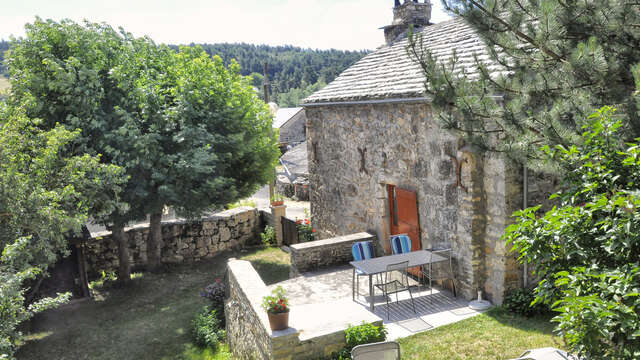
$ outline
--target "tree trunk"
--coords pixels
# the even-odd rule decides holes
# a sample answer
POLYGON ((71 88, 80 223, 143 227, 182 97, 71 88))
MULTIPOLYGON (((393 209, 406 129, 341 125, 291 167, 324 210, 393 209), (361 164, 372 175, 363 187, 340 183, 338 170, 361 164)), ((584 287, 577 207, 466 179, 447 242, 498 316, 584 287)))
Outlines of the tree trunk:
POLYGON ((128 236, 124 230, 124 225, 118 224, 114 224, 112 228, 112 237, 114 241, 118 244, 118 256, 119 260, 118 275, 117 273, 119 283, 124 284, 128 283, 131 279, 131 266, 129 260, 129 255, 128 236))
POLYGON ((160 266, 161 262, 162 234, 161 229, 162 211, 157 213, 152 213, 150 216, 150 230, 148 239, 147 244, 147 258, 148 270, 152 271, 156 269, 160 266))

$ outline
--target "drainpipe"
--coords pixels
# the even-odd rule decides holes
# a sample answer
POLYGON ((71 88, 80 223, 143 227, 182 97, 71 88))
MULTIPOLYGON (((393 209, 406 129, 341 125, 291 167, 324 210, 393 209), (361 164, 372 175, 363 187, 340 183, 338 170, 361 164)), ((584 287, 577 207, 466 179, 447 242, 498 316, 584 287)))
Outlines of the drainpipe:
MULTIPOLYGON (((528 169, 525 162, 523 169, 523 209, 526 209, 528 206, 528 169)), ((524 265, 524 277, 523 275, 524 283, 524 287, 525 289, 528 285, 528 264, 525 260, 524 265)))

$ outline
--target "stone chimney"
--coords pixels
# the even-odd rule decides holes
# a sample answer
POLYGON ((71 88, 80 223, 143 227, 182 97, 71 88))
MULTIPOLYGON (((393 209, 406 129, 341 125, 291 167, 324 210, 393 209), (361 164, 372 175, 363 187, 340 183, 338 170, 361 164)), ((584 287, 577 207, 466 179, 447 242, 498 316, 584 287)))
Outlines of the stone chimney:
POLYGON ((408 29, 411 24, 417 27, 430 25, 431 9, 431 4, 430 0, 424 0, 424 2, 417 2, 420 0, 404 0, 404 4, 401 4, 401 0, 395 0, 395 4, 393 9, 394 17, 392 24, 384 27, 383 26, 386 43, 389 44, 394 40, 402 33, 408 29))

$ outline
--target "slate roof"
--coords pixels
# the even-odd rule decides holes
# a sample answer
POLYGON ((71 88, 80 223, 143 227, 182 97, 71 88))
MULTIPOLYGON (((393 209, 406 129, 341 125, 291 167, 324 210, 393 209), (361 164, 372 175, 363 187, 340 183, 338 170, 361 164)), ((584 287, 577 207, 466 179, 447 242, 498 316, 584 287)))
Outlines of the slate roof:
POLYGON ((287 168, 288 172, 296 176, 308 176, 309 172, 308 168, 307 147, 306 141, 299 144, 288 151, 280 158, 280 162, 287 168))
POLYGON ((301 111, 304 109, 301 107, 296 107, 294 108, 282 108, 278 109, 274 117, 272 128, 280 128, 288 121, 301 111))
MULTIPOLYGON (((338 102, 381 99, 424 97, 424 76, 419 66, 410 59, 406 51, 408 40, 406 32, 389 45, 382 46, 372 53, 366 56, 339 75, 336 79, 321 90, 313 94, 304 100, 304 104, 324 102, 338 102)), ((489 62, 488 53, 483 42, 472 28, 461 18, 457 18, 415 30, 423 34, 425 48, 429 49, 441 63, 449 60, 456 49, 460 64, 466 67, 471 76, 477 72, 474 66, 474 53, 488 65, 489 71, 500 72, 503 68, 498 64, 489 62)))

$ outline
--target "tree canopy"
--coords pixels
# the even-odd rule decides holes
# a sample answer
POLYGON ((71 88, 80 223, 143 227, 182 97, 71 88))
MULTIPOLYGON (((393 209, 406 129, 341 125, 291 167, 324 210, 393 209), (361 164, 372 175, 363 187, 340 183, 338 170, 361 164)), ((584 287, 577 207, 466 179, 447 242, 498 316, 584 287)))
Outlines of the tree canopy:
MULTIPOLYGON (((42 128, 52 128, 58 121, 70 130, 81 129, 80 135, 75 141, 77 153, 101 154, 103 163, 115 164, 123 168, 129 178, 121 199, 127 203, 126 211, 118 211, 101 220, 114 227, 114 235, 121 235, 125 223, 146 214, 151 214, 151 234, 148 244, 147 258, 152 267, 160 263, 160 220, 164 206, 171 206, 186 216, 195 217, 207 211, 249 195, 268 180, 279 153, 268 107, 259 99, 248 78, 241 75, 239 65, 233 61, 227 69, 219 57, 210 58, 200 47, 183 47, 176 52, 147 38, 136 38, 125 32, 117 33, 107 25, 87 23, 80 25, 68 20, 60 22, 38 20, 26 26, 26 37, 13 42, 7 61, 12 84, 11 103, 21 102, 27 96, 32 97, 26 112, 29 116, 43 119, 42 128)), ((126 239, 118 238, 122 251, 126 251, 126 239)))
POLYGON ((640 6, 636 0, 577 1, 543 0, 528 1, 506 0, 443 0, 444 7, 452 13, 465 19, 476 31, 489 50, 489 59, 476 58, 474 64, 461 64, 454 55, 451 61, 441 62, 428 51, 421 49, 419 35, 413 36, 413 45, 408 48, 409 54, 422 65, 426 80, 426 91, 432 98, 443 126, 459 133, 476 145, 487 150, 502 152, 530 165, 539 165, 543 155, 539 150, 543 145, 563 144, 567 146, 580 140, 580 132, 592 110, 605 105, 615 105, 624 119, 625 133, 631 139, 640 135, 640 123, 637 104, 633 95, 635 89, 633 69, 640 61, 640 6), (488 61, 502 66, 501 72, 489 71, 488 61), (468 77, 465 69, 480 69, 478 76, 468 77))
POLYGON ((66 236, 79 230, 87 220, 89 212, 96 215, 111 213, 116 205, 122 179, 122 173, 116 166, 101 164, 99 158, 86 155, 68 156, 68 148, 79 135, 79 131, 68 131, 61 124, 43 132, 39 127, 42 122, 26 117, 23 107, 10 107, 0 102, 0 330, 0 358, 11 358, 20 341, 19 325, 37 313, 65 301, 70 296, 66 294, 55 299, 45 298, 29 304, 24 304, 29 282, 44 273, 59 257, 67 252, 66 236))

